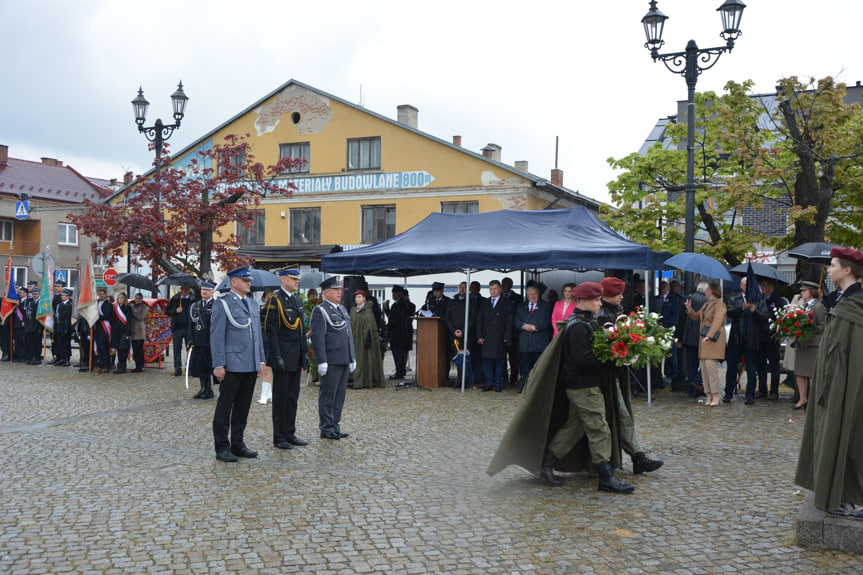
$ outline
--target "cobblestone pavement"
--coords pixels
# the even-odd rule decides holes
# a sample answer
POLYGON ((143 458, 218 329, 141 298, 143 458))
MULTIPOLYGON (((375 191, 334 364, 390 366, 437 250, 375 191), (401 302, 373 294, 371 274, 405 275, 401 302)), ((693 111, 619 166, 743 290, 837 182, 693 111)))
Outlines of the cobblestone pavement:
POLYGON ((351 437, 340 442, 317 439, 316 388, 302 387, 297 433, 310 440, 309 446, 282 452, 271 447, 270 407, 253 403, 246 441, 261 456, 230 465, 214 460, 211 429, 214 401, 191 400, 181 378, 172 378, 168 369, 119 376, 82 374, 71 368, 0 363, 0 486, 0 573, 389 573, 860 573, 863 558, 836 552, 806 550, 794 544, 794 524, 804 496, 792 483, 805 414, 790 410, 790 390, 783 388, 783 400, 745 406, 742 401, 707 409, 682 394, 658 391, 654 403, 635 400, 637 425, 645 450, 667 461, 659 472, 633 477, 628 460, 620 476, 637 486, 634 495, 601 494, 585 473, 566 479, 563 489, 548 488, 520 469, 510 468, 492 479, 484 472, 520 397, 509 388, 504 394, 393 388, 349 391, 342 425, 351 437))

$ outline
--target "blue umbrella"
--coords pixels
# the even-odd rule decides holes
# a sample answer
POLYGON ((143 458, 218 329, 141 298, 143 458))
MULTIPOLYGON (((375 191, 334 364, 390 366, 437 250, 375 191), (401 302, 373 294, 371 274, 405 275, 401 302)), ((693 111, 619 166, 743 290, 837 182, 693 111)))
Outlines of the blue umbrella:
POLYGON ((722 263, 715 259, 700 253, 683 252, 665 260, 664 265, 686 271, 702 275, 707 277, 731 281, 732 277, 722 263))
MULTIPOLYGON (((278 276, 268 270, 251 269, 252 278, 251 283, 251 291, 263 291, 267 288, 277 289, 281 286, 281 282, 278 276)), ((226 277, 217 285, 216 290, 222 293, 227 292, 231 290, 230 282, 230 278, 226 277)))

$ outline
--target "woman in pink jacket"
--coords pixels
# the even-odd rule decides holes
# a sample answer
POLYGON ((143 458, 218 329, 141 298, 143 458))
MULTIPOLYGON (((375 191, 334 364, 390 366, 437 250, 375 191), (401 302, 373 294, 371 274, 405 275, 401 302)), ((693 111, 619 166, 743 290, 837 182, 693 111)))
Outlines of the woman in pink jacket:
POLYGON ((555 338, 558 333, 558 327, 557 322, 563 321, 567 320, 572 313, 576 306, 576 302, 572 296, 572 292, 575 287, 575 283, 565 283, 562 289, 562 299, 555 303, 551 318, 551 322, 555 338))

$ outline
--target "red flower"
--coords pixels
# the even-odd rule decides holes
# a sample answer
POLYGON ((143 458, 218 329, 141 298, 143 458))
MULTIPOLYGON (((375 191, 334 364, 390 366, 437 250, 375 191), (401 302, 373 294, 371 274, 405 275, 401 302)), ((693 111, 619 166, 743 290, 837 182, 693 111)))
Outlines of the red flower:
POLYGON ((790 328, 786 327, 783 329, 784 333, 786 333, 790 332, 790 328))
POLYGON ((624 341, 618 341, 611 346, 611 354, 613 358, 618 359, 624 358, 628 356, 629 351, 628 347, 624 341))
POLYGON ((795 337, 800 337, 802 333, 801 331, 795 331, 795 337))
POLYGON ((637 343, 646 339, 646 337, 642 335, 635 333, 630 333, 629 336, 631 343, 637 343))
POLYGON ((798 327, 798 329, 801 325, 802 324, 798 321, 794 322, 794 327, 798 327))
POLYGON ((813 323, 813 319, 812 318, 808 318, 807 321, 808 324, 812 324, 813 323))

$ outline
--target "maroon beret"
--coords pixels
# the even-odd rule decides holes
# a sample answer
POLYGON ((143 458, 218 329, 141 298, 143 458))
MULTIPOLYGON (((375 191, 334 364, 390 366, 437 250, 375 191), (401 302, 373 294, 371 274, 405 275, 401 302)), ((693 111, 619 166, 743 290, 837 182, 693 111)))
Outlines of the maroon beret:
POLYGON ((358 295, 362 295, 363 296, 367 299, 369 298, 369 292, 368 292, 365 290, 359 289, 361 290, 357 290, 354 292, 354 296, 358 295))
POLYGON ((625 291, 626 283, 621 279, 614 277, 605 277, 600 283, 602 290, 602 295, 606 297, 613 297, 621 294, 625 291))
POLYGON ((603 294, 603 288, 599 283, 593 282, 583 282, 574 289, 572 294, 575 299, 593 299, 600 298, 603 294))
POLYGON ((837 248, 831 248, 830 254, 831 258, 835 257, 844 259, 863 266, 863 252, 860 251, 853 248, 837 248))

